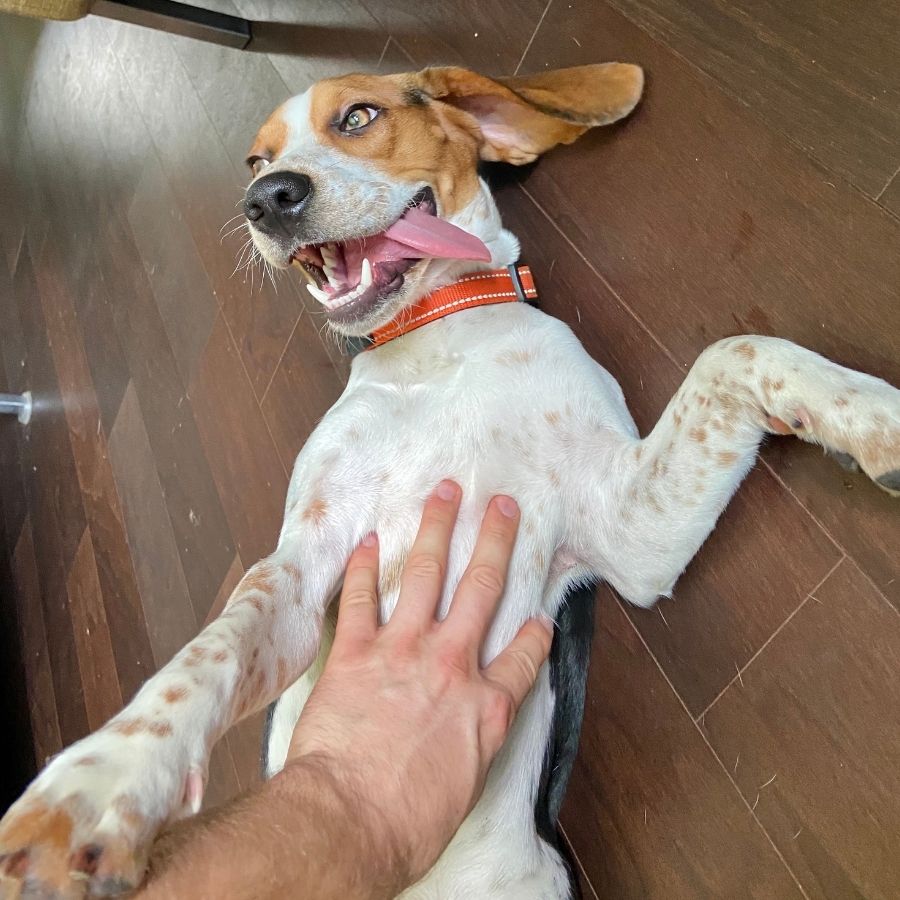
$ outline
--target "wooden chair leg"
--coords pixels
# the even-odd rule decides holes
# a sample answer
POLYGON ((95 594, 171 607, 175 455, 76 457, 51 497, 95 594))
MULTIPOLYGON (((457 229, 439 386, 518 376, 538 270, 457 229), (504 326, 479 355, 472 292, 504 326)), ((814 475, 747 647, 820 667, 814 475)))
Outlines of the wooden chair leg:
POLYGON ((91 7, 91 13, 114 19, 239 49, 244 49, 250 42, 252 34, 250 21, 237 17, 169 0, 99 0, 91 7))

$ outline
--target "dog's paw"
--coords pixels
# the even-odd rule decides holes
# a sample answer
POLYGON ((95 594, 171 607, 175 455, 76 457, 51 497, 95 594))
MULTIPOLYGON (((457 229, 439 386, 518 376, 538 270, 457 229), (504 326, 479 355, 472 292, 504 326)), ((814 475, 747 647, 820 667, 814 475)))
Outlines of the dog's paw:
POLYGON ((782 434, 793 434, 800 438, 818 443, 848 471, 862 471, 879 487, 894 496, 900 496, 900 391, 882 380, 844 369, 842 381, 826 402, 814 406, 796 405, 767 416, 767 430, 782 434))
POLYGON ((166 757, 144 737, 121 740, 122 736, 100 732, 64 751, 44 770, 0 822, 0 898, 59 898, 114 897, 129 893, 141 884, 153 839, 165 823, 198 804, 195 776, 188 777, 167 766, 166 757))

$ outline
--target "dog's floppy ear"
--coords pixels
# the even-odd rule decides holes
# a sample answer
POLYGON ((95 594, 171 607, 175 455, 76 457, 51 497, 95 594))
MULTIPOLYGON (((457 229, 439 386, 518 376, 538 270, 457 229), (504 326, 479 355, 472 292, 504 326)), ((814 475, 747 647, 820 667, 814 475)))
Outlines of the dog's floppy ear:
POLYGON ((643 70, 638 66, 619 63, 604 63, 549 71, 532 76, 494 79, 457 67, 427 68, 415 76, 418 88, 429 97, 460 109, 475 118, 482 136, 481 157, 486 160, 525 165, 558 143, 570 143, 591 127, 609 124, 629 114, 639 102, 643 87, 643 70))

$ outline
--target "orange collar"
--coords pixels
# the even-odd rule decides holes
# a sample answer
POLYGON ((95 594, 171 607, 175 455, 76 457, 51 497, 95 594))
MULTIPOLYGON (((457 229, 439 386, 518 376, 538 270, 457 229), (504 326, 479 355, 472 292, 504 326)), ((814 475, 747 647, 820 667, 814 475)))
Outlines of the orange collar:
POLYGON ((436 290, 404 310, 398 317, 370 335, 370 345, 365 349, 372 349, 446 316, 459 311, 485 305, 532 300, 536 299, 537 293, 530 269, 526 266, 513 265, 506 268, 474 272, 445 287, 436 290))

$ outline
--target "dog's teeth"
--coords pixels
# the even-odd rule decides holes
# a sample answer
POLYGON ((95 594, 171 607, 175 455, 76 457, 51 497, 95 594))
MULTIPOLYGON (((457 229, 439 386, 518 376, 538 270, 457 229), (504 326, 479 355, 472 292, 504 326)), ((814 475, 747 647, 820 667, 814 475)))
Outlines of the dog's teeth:
POLYGON ((324 290, 309 282, 306 286, 311 295, 317 300, 326 305, 330 299, 330 295, 324 290))
POLYGON ((360 287, 364 290, 373 284, 373 276, 371 264, 368 258, 364 258, 363 261, 361 271, 360 287))
POLYGON ((295 257, 292 261, 291 265, 297 268, 300 272, 308 284, 314 284, 314 278, 307 268, 298 260, 295 257))

